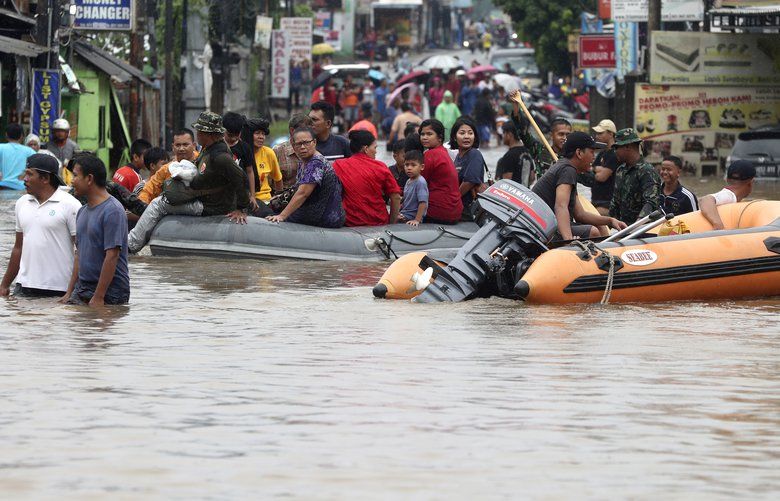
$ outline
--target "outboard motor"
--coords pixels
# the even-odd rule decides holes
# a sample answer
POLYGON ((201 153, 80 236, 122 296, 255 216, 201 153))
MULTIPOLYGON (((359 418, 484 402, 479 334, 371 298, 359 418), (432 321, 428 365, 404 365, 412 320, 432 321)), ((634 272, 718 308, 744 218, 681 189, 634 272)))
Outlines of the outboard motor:
MULTIPOLYGON (((425 303, 442 302, 459 302, 476 296, 493 294, 512 297, 514 286, 528 268, 533 260, 548 249, 546 245, 557 230, 557 222, 553 212, 543 200, 525 186, 509 180, 500 180, 479 195, 479 204, 485 212, 482 216, 481 228, 459 251, 457 255, 446 268, 434 268, 434 281, 412 301, 425 303)), ((424 269, 432 262, 423 262, 420 266, 424 269)))

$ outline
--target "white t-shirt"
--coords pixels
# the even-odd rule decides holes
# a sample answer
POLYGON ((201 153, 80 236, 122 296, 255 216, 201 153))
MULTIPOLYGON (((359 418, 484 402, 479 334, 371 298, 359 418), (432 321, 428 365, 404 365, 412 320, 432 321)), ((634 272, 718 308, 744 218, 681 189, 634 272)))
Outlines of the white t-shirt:
POLYGON ((734 192, 724 187, 722 190, 718 192, 711 195, 715 200, 717 206, 733 203, 737 203, 737 198, 734 192))
POLYGON ((17 201, 15 206, 16 232, 23 232, 23 242, 20 269, 15 281, 24 287, 58 291, 67 291, 73 268, 74 256, 74 246, 72 238, 76 233, 76 215, 81 206, 80 202, 69 194, 61 190, 56 190, 49 200, 40 205, 33 195, 26 194, 17 201))

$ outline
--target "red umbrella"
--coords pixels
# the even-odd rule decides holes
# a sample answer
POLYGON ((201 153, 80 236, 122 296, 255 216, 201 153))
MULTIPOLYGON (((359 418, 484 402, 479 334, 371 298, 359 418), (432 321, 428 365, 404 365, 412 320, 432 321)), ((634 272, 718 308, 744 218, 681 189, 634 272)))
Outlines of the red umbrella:
POLYGON ((493 72, 498 72, 499 70, 493 66, 491 65, 479 65, 468 70, 467 73, 470 74, 486 73, 493 72))
POLYGON ((411 72, 399 79, 396 83, 397 87, 402 85, 413 81, 418 83, 422 83, 422 80, 426 80, 429 76, 429 72, 426 70, 417 70, 411 72))
POLYGON ((404 84, 399 86, 388 96, 386 100, 387 104, 391 104, 398 96, 400 96, 404 89, 408 88, 410 93, 410 97, 414 96, 419 90, 418 84, 411 82, 404 84))

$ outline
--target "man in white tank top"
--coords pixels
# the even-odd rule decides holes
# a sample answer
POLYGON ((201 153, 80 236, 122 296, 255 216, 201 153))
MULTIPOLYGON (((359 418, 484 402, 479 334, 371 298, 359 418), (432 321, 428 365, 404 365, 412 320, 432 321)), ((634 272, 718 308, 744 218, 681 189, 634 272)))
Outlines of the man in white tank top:
POLYGON ((716 193, 704 196, 700 201, 700 205, 702 214, 712 225, 714 230, 720 230, 725 228, 718 212, 717 206, 732 203, 736 203, 749 196, 752 191, 753 183, 756 173, 755 168, 751 162, 747 160, 739 160, 734 162, 728 167, 727 174, 727 186, 720 191, 716 193))

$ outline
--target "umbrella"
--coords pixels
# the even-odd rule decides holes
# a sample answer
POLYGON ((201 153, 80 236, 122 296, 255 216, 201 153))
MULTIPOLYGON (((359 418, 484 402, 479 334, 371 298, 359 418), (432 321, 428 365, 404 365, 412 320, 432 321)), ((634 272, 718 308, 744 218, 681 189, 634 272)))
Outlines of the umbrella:
POLYGON ((377 70, 373 69, 372 69, 368 71, 368 77, 378 83, 387 78, 383 73, 377 70))
POLYGON ((404 76, 399 79, 396 83, 398 86, 414 81, 421 84, 423 80, 427 80, 429 76, 429 72, 425 70, 417 70, 411 72, 404 76))
POLYGON ((336 52, 334 47, 327 43, 319 43, 312 46, 312 55, 321 55, 332 54, 336 52))
POLYGON ((312 84, 312 88, 317 88, 323 86, 331 77, 337 73, 337 70, 334 69, 330 70, 324 70, 313 80, 312 84))
POLYGON ((480 65, 472 68, 467 71, 468 74, 486 73, 491 72, 495 72, 499 71, 498 69, 493 66, 488 64, 489 65, 480 65))
POLYGON ((416 94, 419 88, 417 84, 411 82, 403 85, 398 86, 388 97, 386 102, 389 104, 393 102, 398 96, 400 96, 404 89, 410 89, 410 97, 416 94))
POLYGON ((493 78, 499 86, 503 87, 507 93, 515 90, 523 88, 522 80, 518 77, 504 73, 499 73, 495 75, 494 74, 493 78))
POLYGON ((458 59, 449 55, 436 55, 426 59, 421 65, 429 70, 434 69, 450 70, 459 68, 462 66, 462 62, 458 59))

